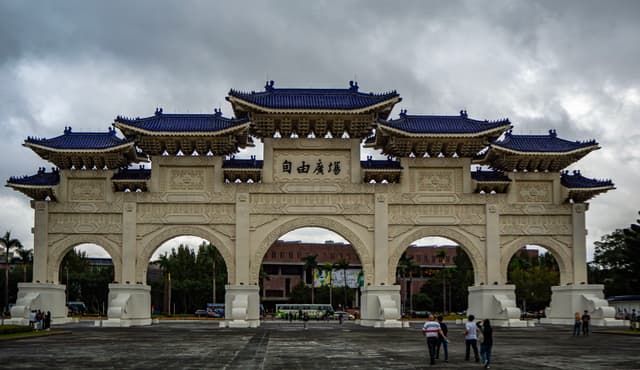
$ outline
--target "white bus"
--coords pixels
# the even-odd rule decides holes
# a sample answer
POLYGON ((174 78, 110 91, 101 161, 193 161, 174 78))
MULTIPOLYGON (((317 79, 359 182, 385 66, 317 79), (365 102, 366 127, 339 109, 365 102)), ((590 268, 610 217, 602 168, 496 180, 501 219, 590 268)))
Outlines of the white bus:
POLYGON ((276 304, 276 316, 282 319, 286 319, 288 314, 293 316, 294 319, 301 319, 300 314, 306 313, 310 319, 321 319, 326 317, 330 319, 333 314, 334 310, 332 306, 328 304, 276 304))

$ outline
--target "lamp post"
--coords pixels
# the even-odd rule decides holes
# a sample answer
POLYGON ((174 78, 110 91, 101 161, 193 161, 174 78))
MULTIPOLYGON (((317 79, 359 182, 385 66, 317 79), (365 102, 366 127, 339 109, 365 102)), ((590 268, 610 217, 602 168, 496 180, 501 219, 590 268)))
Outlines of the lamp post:
POLYGON ((69 301, 70 292, 69 283, 69 265, 68 260, 65 265, 66 279, 66 284, 65 288, 66 294, 66 303, 70 302, 69 301))
POLYGON ((445 261, 445 257, 443 257, 441 261, 442 261, 442 266, 443 286, 443 314, 446 315, 446 278, 445 261))

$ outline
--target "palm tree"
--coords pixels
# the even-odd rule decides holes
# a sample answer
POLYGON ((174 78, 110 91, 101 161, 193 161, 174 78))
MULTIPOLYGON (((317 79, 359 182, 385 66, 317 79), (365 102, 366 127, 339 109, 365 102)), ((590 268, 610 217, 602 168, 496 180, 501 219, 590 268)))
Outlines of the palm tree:
MULTIPOLYGON (((318 266, 317 258, 318 254, 313 254, 315 255, 308 255, 302 258, 302 261, 304 261, 304 267, 305 271, 311 271, 311 277, 312 275, 311 282, 311 304, 314 304, 314 272, 315 270, 318 266)), ((305 280, 306 282, 306 278, 307 274, 305 274, 305 280)))
MULTIPOLYGON (((398 279, 401 283, 404 289, 406 286, 406 280, 407 274, 409 277, 409 288, 411 288, 411 283, 413 274, 419 267, 413 260, 413 256, 408 256, 405 251, 401 256, 398 265, 397 269, 398 279)), ((414 309, 413 308, 413 302, 411 289, 408 289, 401 297, 401 303, 402 307, 405 307, 405 300, 408 292, 410 299, 410 310, 414 309)))
POLYGON ((348 289, 346 274, 346 270, 349 266, 349 262, 345 258, 341 258, 333 264, 334 268, 343 271, 344 285, 343 289, 344 295, 344 308, 346 311, 347 305, 347 287, 348 289))
POLYGON ((33 262, 33 250, 28 250, 22 249, 17 251, 21 258, 21 263, 23 267, 23 282, 27 282, 27 264, 28 264, 33 262))
POLYGON ((11 262, 10 255, 12 251, 18 250, 22 250, 23 246, 19 240, 11 238, 11 234, 8 230, 4 236, 0 238, 0 244, 4 245, 5 249, 6 262, 5 275, 5 287, 4 306, 8 311, 8 305, 9 275, 9 270, 11 262))
POLYGON ((266 280, 270 280, 270 275, 265 272, 264 267, 262 264, 259 271, 259 286, 260 290, 261 298, 264 298, 264 281, 266 280))
POLYGON ((221 262, 222 258, 219 252, 215 246, 210 243, 204 242, 201 246, 201 251, 203 247, 206 254, 211 259, 212 273, 212 285, 213 283, 212 291, 212 295, 213 303, 216 304, 216 293, 217 267, 216 269, 217 264, 221 262))
POLYGON ((164 278, 164 306, 165 313, 170 314, 172 309, 170 308, 171 302, 171 280, 170 275, 171 261, 167 253, 163 253, 165 254, 160 255, 159 259, 154 262, 159 264, 163 272, 164 278))

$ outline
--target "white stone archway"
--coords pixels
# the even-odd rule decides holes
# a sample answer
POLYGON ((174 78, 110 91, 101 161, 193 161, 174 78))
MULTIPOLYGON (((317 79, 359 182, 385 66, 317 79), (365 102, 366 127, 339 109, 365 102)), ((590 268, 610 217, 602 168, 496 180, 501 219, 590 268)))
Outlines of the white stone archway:
POLYGON ((67 253, 75 247, 82 244, 95 244, 101 247, 111 256, 114 269, 114 281, 118 281, 122 273, 122 259, 119 246, 114 242, 102 235, 77 234, 67 236, 51 245, 49 251, 49 260, 47 277, 49 281, 57 284, 60 283, 59 278, 59 271, 62 260, 67 253))
POLYGON ((470 259, 474 270, 474 276, 475 284, 479 284, 486 281, 486 270, 484 262, 484 254, 482 253, 477 241, 456 228, 444 226, 421 226, 409 232, 405 235, 397 237, 390 244, 390 249, 392 252, 389 259, 388 275, 388 281, 395 281, 395 272, 401 256, 414 241, 427 237, 443 237, 452 240, 466 252, 470 259))
POLYGON ((156 232, 149 235, 139 242, 140 247, 137 257, 137 263, 136 270, 138 274, 136 279, 146 284, 146 276, 147 266, 152 255, 162 244, 176 237, 185 236, 195 236, 206 240, 214 245, 224 260, 227 269, 229 284, 233 284, 235 268, 233 256, 233 250, 228 246, 233 244, 228 238, 220 235, 210 228, 203 226, 177 225, 164 227, 156 232))
POLYGON ((360 259, 364 273, 365 284, 372 281, 373 277, 373 262, 370 251, 363 239, 358 233, 363 234, 367 232, 360 227, 352 224, 347 220, 341 217, 319 216, 321 217, 303 216, 304 217, 285 218, 278 224, 273 226, 258 243, 252 258, 250 267, 251 273, 251 281, 254 285, 258 283, 259 272, 262 261, 269 248, 282 236, 287 233, 294 230, 306 227, 317 227, 329 230, 338 234, 348 241, 353 247, 360 259))
POLYGON ((522 248, 527 245, 535 245, 543 247, 553 253, 554 258, 558 264, 560 275, 560 285, 565 285, 573 280, 573 274, 570 261, 571 259, 569 252, 568 247, 552 237, 542 236, 525 236, 513 240, 502 246, 501 260, 500 264, 501 270, 502 283, 506 284, 509 263, 515 254, 522 248))

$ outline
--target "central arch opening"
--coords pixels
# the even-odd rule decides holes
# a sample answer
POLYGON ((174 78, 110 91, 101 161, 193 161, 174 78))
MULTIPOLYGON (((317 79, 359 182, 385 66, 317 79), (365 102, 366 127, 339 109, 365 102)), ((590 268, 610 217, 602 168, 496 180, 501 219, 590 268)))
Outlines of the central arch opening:
POLYGON ((225 286, 229 280, 225 261, 216 246, 205 239, 195 236, 178 236, 163 242, 153 253, 149 261, 147 272, 147 281, 151 288, 151 299, 153 314, 198 316, 208 318, 224 318, 224 308, 225 286))
POLYGON ((474 270, 471 260, 463 247, 453 240, 442 237, 431 236, 421 238, 410 243, 401 255, 395 271, 396 282, 401 288, 401 312, 404 317, 426 317, 428 312, 446 314, 466 311, 468 303, 468 287, 474 284, 474 270))
POLYGON ((316 227, 302 227, 286 233, 281 236, 269 247, 262 260, 259 280, 261 301, 269 317, 280 318, 295 318, 305 313, 313 319, 332 318, 335 312, 353 318, 359 316, 360 300, 360 289, 364 283, 364 273, 360 257, 351 243, 340 235, 328 229, 316 227))

